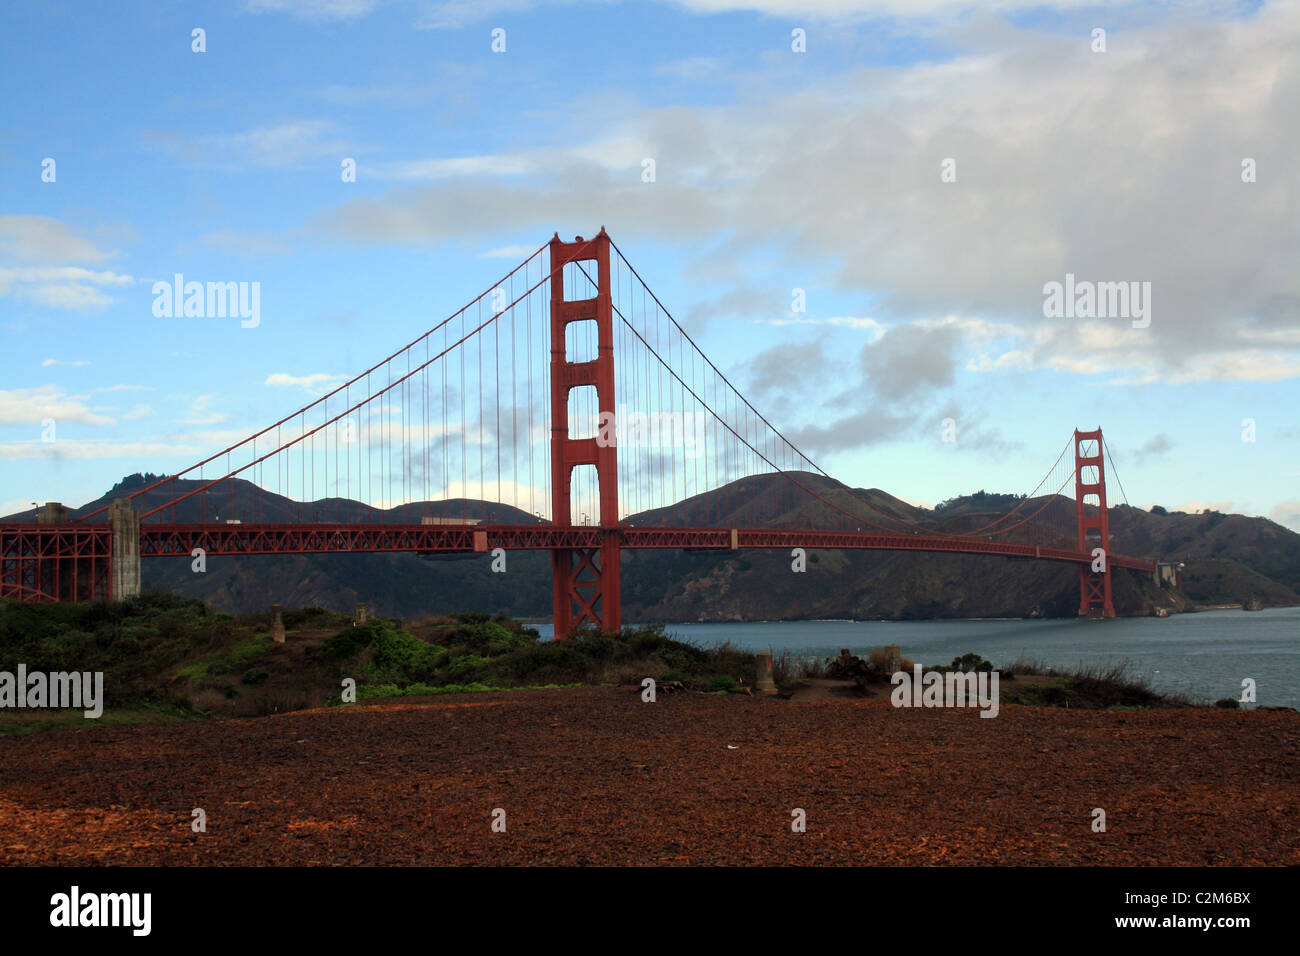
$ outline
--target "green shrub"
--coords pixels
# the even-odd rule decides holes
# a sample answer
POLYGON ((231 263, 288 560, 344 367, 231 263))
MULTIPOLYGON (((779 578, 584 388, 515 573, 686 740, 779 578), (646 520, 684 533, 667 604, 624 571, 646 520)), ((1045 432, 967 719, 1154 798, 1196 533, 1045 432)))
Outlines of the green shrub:
MULTIPOLYGON (((509 654, 486 661, 477 670, 476 678, 491 683, 506 683, 511 684, 580 681, 587 677, 590 660, 569 642, 542 642, 523 647, 509 654)), ((465 679, 458 675, 455 679, 465 679)))
POLYGON ((287 609, 283 611, 282 620, 287 631, 302 630, 320 630, 332 627, 342 627, 352 616, 341 612, 332 611, 316 606, 307 608, 287 609))
POLYGON ((327 655, 338 659, 346 659, 352 657, 371 643, 375 636, 378 626, 372 622, 364 625, 353 627, 348 627, 325 639, 322 644, 327 655))
POLYGON ((613 635, 593 631, 580 634, 572 643, 574 649, 592 660, 609 661, 628 656, 630 648, 628 643, 613 635))
MULTIPOLYGON (((960 672, 968 672, 991 671, 993 667, 992 663, 984 659, 979 655, 972 652, 953 658, 950 668, 960 672)), ((935 668, 942 670, 944 668, 935 668)))
POLYGON ((404 685, 409 683, 433 680, 438 669, 446 660, 448 653, 446 649, 419 639, 404 631, 380 627, 375 630, 374 636, 370 643, 371 659, 370 676, 379 681, 404 685))

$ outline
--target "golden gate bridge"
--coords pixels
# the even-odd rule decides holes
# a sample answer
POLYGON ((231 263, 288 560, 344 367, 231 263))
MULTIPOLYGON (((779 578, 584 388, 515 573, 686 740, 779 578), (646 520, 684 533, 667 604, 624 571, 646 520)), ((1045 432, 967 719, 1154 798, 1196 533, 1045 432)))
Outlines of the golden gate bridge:
POLYGON ((32 521, 0 523, 0 597, 29 601, 123 600, 139 593, 140 559, 169 556, 408 551, 421 553, 544 550, 552 554, 555 636, 562 639, 585 627, 620 629, 619 553, 624 549, 862 549, 964 553, 1077 564, 1081 615, 1113 617, 1112 568, 1155 572, 1154 561, 1110 553, 1106 475, 1110 455, 1100 429, 1075 432, 1041 481, 1004 514, 934 526, 893 499, 850 488, 826 473, 752 405, 665 308, 603 228, 594 238, 563 242, 557 235, 486 291, 401 349, 301 408, 214 455, 74 518, 53 502, 32 521))

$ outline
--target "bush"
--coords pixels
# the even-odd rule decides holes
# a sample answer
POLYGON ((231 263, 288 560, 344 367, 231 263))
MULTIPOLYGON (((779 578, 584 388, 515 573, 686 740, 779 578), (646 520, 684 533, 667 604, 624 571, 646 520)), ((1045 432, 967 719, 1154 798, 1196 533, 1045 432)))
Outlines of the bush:
POLYGON ((252 667, 245 671, 241 678, 243 683, 250 686, 255 686, 264 682, 269 676, 269 671, 260 667, 252 667))
POLYGON ((340 659, 350 658, 372 642, 377 632, 377 625, 370 623, 361 626, 344 628, 321 643, 325 651, 329 656, 340 659))
POLYGON ((869 649, 867 656, 868 663, 872 670, 881 675, 885 676, 889 676, 889 669, 891 661, 888 655, 883 647, 869 649))
MULTIPOLYGON (((559 642, 547 642, 533 644, 503 656, 486 661, 478 671, 477 678, 489 684, 541 683, 581 681, 586 679, 591 661, 571 643, 559 642)), ((458 672, 455 680, 464 680, 458 672)), ((452 679, 449 671, 447 679, 452 679)))
POLYGON ((655 659, 670 669, 680 670, 690 674, 700 674, 706 669, 710 659, 709 652, 695 645, 676 641, 663 634, 660 628, 652 628, 633 633, 628 641, 630 656, 655 659))
POLYGON ((612 635, 598 632, 584 632, 574 640, 573 647, 581 653, 593 660, 610 661, 627 656, 630 649, 629 644, 612 635))
POLYGON ((403 684, 432 680, 437 669, 446 661, 448 654, 447 649, 423 641, 403 631, 380 627, 376 629, 375 634, 370 643, 372 658, 370 676, 382 682, 403 684))
POLYGON ((468 652, 490 656, 500 656, 537 642, 540 636, 536 629, 524 628, 512 619, 501 616, 492 619, 488 614, 462 613, 447 617, 426 619, 417 626, 428 641, 446 647, 455 657, 468 652))
POLYGON ((332 627, 340 627, 352 617, 345 613, 332 611, 317 606, 308 608, 288 609, 283 611, 282 620, 287 631, 304 630, 321 630, 332 627))
POLYGON ((990 672, 993 668, 992 663, 983 659, 980 655, 973 653, 968 653, 952 659, 951 669, 961 672, 977 672, 981 671, 990 672))
POLYGON ((1216 708, 1227 709, 1240 709, 1240 703, 1238 700, 1231 698, 1223 698, 1215 701, 1214 705, 1216 708))

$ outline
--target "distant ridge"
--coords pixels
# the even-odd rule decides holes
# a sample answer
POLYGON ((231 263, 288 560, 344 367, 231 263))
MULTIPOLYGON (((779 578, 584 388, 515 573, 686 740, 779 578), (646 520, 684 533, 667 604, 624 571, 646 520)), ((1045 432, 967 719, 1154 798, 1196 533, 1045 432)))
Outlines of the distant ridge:
MULTIPOLYGON (((1069 617, 1077 612, 1078 577, 1071 566, 964 555, 854 551, 810 551, 807 573, 792 574, 788 552, 747 550, 731 553, 624 551, 622 587, 625 621, 718 621, 812 619, 1018 618, 1032 613, 1069 617)), ((449 556, 428 559, 412 554, 288 555, 239 558, 209 557, 205 574, 192 573, 189 559, 147 559, 143 564, 144 586, 204 598, 219 609, 240 613, 264 609, 272 603, 346 610, 363 600, 379 613, 403 616, 470 610, 549 619, 551 607, 549 555, 538 551, 509 554, 506 574, 493 574, 481 555, 449 556)), ((1266 519, 1216 513, 1155 513, 1121 505, 1111 509, 1110 530, 1115 551, 1183 561, 1181 597, 1154 587, 1144 575, 1122 572, 1115 577, 1115 604, 1119 614, 1148 614, 1162 606, 1260 603, 1269 606, 1300 604, 1300 535, 1266 519)), ((387 511, 342 498, 297 502, 237 479, 177 505, 175 520, 185 522, 226 519, 292 523, 320 520, 361 520, 418 523, 423 516, 465 517, 506 524, 538 523, 538 516, 510 506, 470 499, 409 503, 387 511)), ((810 498, 778 475, 759 475, 627 519, 633 525, 797 527, 810 498)), ((979 493, 951 499, 934 509, 920 508, 878 489, 855 489, 851 493, 904 520, 940 531, 960 533, 983 527, 1021 502, 1017 496, 979 493)), ((1050 496, 1028 502, 1019 515, 1042 511, 1035 524, 1042 538, 1074 521, 1074 501, 1050 496)), ((72 517, 83 515, 157 478, 133 474, 100 498, 69 510, 72 517)), ((198 481, 181 480, 135 499, 142 511, 200 486, 198 481)), ((851 495, 844 485, 819 475, 799 474, 800 483, 830 500, 851 495)), ((1064 546, 1074 545, 1068 536, 1054 532, 1064 546)), ((29 511, 3 520, 30 520, 29 511)))

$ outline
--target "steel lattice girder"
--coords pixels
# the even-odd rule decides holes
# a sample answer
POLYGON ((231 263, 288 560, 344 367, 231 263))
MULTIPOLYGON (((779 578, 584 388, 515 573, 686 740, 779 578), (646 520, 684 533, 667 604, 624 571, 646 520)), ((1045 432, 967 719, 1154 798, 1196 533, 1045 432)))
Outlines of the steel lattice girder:
POLYGON ((111 532, 107 526, 11 524, 0 526, 0 598, 15 597, 21 600, 57 601, 63 598, 90 600, 106 586, 111 557, 111 532), (47 584, 53 587, 56 593, 45 590, 47 584))
MULTIPOLYGON (((475 552, 474 534, 486 534, 488 550, 500 547, 509 550, 586 549, 599 547, 606 529, 595 526, 457 526, 348 524, 326 525, 257 525, 151 524, 141 527, 141 556, 189 556, 195 547, 216 555, 295 553, 340 553, 365 551, 475 552)), ((1029 544, 1004 543, 956 537, 767 529, 736 529, 737 545, 742 548, 769 548, 864 549, 979 554, 1089 564, 1094 557, 1088 552, 1029 544)), ((732 528, 618 528, 619 548, 730 550, 732 528)), ((1151 562, 1112 554, 1107 560, 1110 565, 1144 571, 1155 570, 1151 562)))

